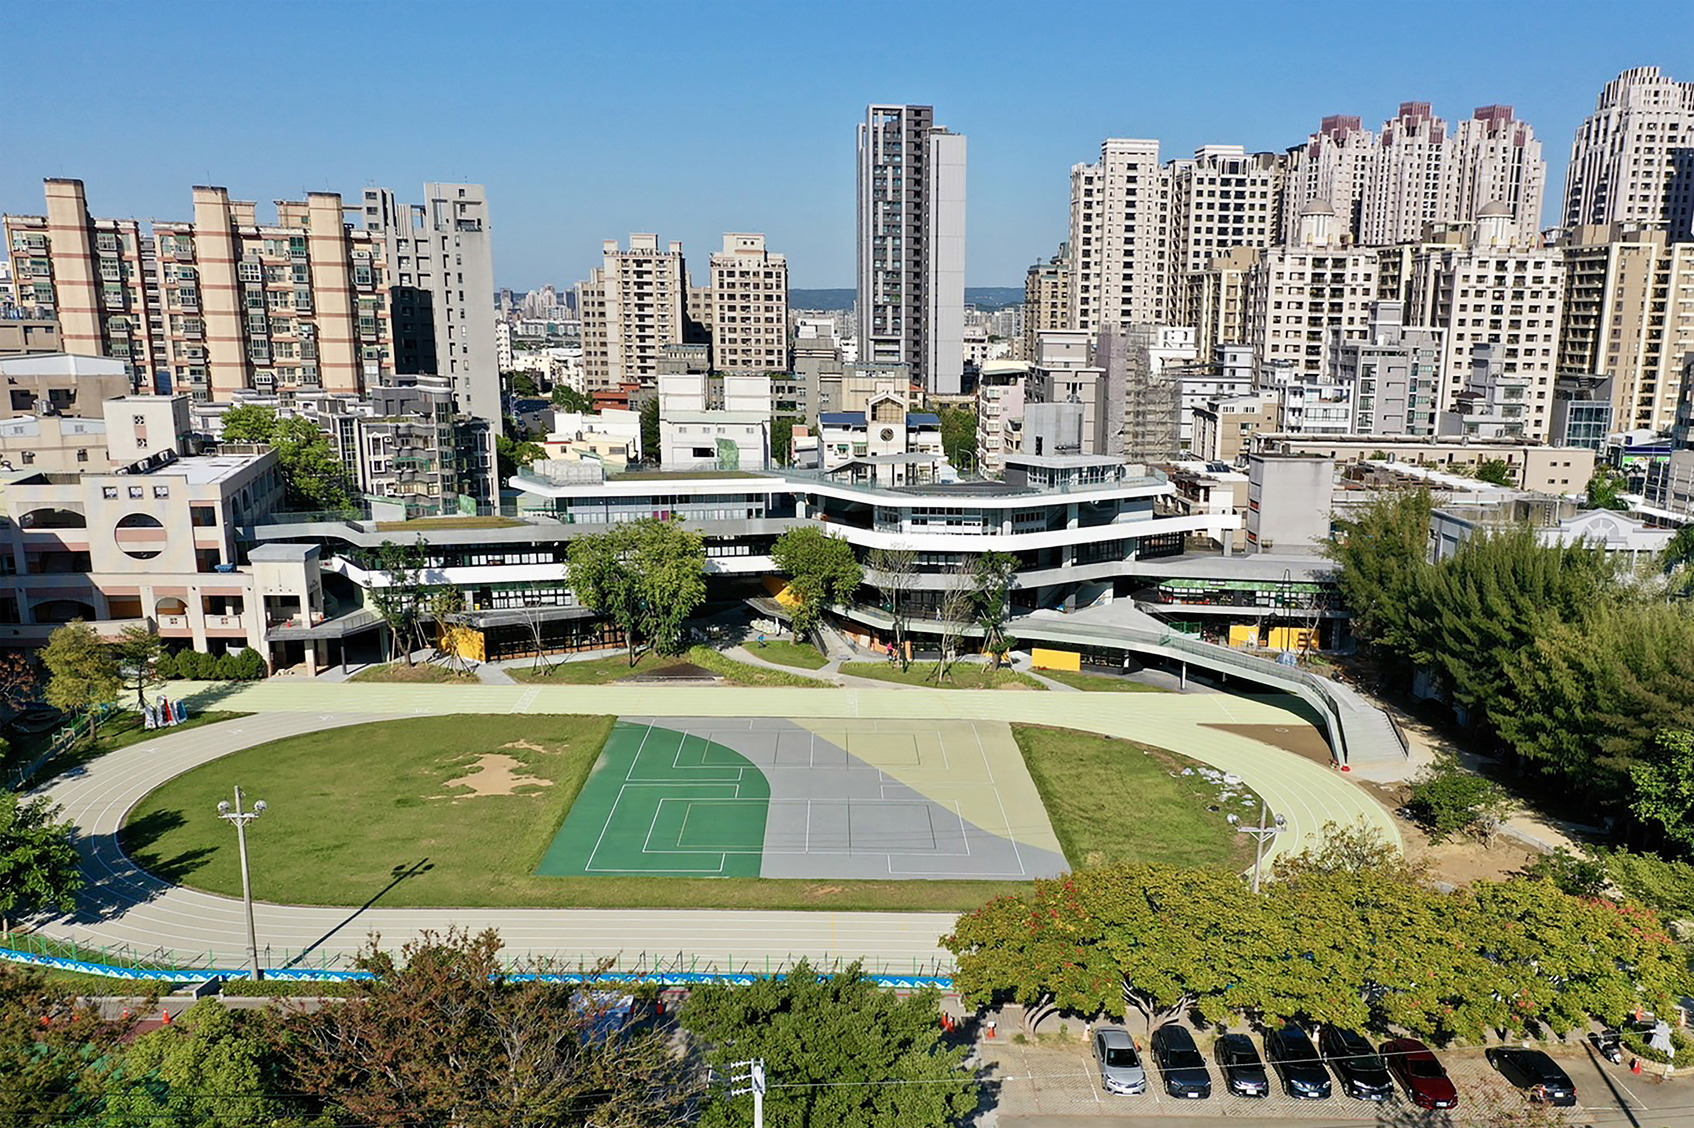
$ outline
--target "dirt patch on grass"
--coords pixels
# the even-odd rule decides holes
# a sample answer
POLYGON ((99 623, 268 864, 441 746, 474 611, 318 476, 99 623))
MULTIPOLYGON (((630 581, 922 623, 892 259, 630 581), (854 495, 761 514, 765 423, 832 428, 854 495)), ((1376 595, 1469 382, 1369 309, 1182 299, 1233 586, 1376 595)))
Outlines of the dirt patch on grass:
POLYGON ((1396 814, 1410 800, 1411 789, 1408 784, 1359 781, 1366 790, 1389 810, 1402 836, 1408 862, 1426 869, 1431 880, 1457 886, 1467 885, 1478 880, 1500 880, 1531 865, 1541 855, 1531 847, 1500 835, 1495 836, 1492 845, 1486 847, 1470 837, 1455 837, 1436 844, 1419 825, 1396 814))
POLYGON ((547 755, 557 754, 555 750, 544 747, 525 739, 520 739, 500 745, 504 748, 521 749, 547 755))
POLYGON ((1308 725, 1230 724, 1209 724, 1203 726, 1240 735, 1273 746, 1327 766, 1333 761, 1333 753, 1320 731, 1308 725))
MULTIPOLYGON (((469 793, 450 796, 454 800, 479 796, 506 796, 519 794, 518 788, 527 786, 539 789, 552 786, 553 781, 523 773, 525 765, 515 758, 494 753, 489 753, 481 756, 466 775, 447 781, 446 787, 465 787, 469 793)), ((526 742, 521 742, 526 747, 535 748, 526 742)))

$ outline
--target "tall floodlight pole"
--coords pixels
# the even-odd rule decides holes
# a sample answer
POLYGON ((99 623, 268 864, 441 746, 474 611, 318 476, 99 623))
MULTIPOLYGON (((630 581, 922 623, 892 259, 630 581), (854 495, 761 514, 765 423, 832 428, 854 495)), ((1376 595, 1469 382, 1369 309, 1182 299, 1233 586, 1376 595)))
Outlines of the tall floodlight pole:
POLYGON ((247 847, 245 833, 247 824, 267 811, 267 804, 262 800, 256 801, 251 810, 242 810, 243 795, 240 786, 236 786, 234 807, 227 801, 221 801, 218 805, 218 812, 220 817, 234 824, 237 832, 240 864, 251 971, 255 982, 262 978, 256 936, 247 847))
POLYGON ((1228 816, 1228 822, 1237 828, 1237 832, 1252 835, 1256 841, 1256 851, 1252 882, 1252 893, 1259 894, 1261 886, 1261 870, 1265 844, 1286 829, 1286 818, 1280 814, 1274 816, 1274 823, 1267 823, 1268 807, 1262 800, 1261 805, 1261 816, 1258 826, 1241 826, 1239 817, 1233 814, 1228 816))
POLYGON ((766 1089, 765 1065, 762 1059, 757 1059, 732 1063, 730 1080, 735 1087, 729 1089, 729 1095, 738 1096, 752 1093, 754 1104, 753 1128, 763 1128, 763 1100, 766 1089))

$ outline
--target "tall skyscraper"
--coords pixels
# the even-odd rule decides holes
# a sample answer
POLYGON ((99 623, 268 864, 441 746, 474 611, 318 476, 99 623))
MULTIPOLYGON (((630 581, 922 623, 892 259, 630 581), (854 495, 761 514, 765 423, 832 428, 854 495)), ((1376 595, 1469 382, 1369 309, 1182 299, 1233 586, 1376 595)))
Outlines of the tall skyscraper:
POLYGON ((935 125, 932 106, 872 104, 858 130, 858 273, 857 306, 860 361, 909 364, 926 392, 955 395, 962 389, 966 194, 966 138, 935 125))
POLYGON ((1327 116, 1305 144, 1288 150, 1288 197, 1283 218, 1285 239, 1295 243, 1302 206, 1315 201, 1327 201, 1336 211, 1345 232, 1359 245, 1384 246, 1418 240, 1426 223, 1472 222, 1488 204, 1504 204, 1510 211, 1519 238, 1530 240, 1539 232, 1546 171, 1540 143, 1528 123, 1516 120, 1511 105, 1477 107, 1472 117, 1452 128, 1424 102, 1405 102, 1377 135, 1360 127, 1359 117, 1327 116))
POLYGON ((1099 163, 1073 166, 1071 188, 1070 244, 1072 256, 1071 327, 1082 329, 1168 322, 1168 279, 1170 260, 1169 173, 1160 165, 1157 139, 1105 139, 1099 163))
POLYGON ((603 242, 603 266, 592 271, 590 279, 579 287, 586 386, 590 392, 626 384, 656 385, 661 346, 688 341, 686 309, 689 282, 681 242, 672 242, 661 252, 657 234, 631 234, 628 250, 620 250, 616 239, 603 242))
POLYGON ((1635 222, 1664 226, 1673 241, 1694 240, 1694 82, 1676 82, 1653 67, 1629 69, 1602 89, 1596 109, 1577 130, 1568 167, 1563 216, 1564 226, 1635 222))

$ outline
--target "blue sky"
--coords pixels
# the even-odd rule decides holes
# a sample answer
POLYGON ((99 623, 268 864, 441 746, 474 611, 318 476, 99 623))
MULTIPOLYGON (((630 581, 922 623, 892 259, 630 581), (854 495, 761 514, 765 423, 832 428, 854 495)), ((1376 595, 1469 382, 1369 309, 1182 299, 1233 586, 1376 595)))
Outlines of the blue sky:
POLYGON ((414 198, 425 180, 471 180, 489 185, 500 285, 571 284, 597 263, 601 240, 643 230, 684 241, 697 280, 725 231, 763 231, 788 258, 794 287, 853 285, 854 128, 869 101, 931 102, 941 123, 970 136, 968 284, 1014 285, 1065 236, 1070 165, 1095 158, 1104 136, 1159 137, 1167 159, 1212 141, 1275 151, 1301 142, 1326 113, 1356 113, 1375 128, 1404 100, 1430 101, 1451 122, 1490 102, 1510 103, 1536 128, 1549 163, 1548 222, 1556 210, 1572 133, 1604 84, 1628 66, 1657 65, 1679 80, 1694 80, 1694 26, 1686 2, 1252 3, 1020 3, 1000 2, 482 3, 441 0, 424 3, 40 3, 8 7, 6 79, 0 92, 0 210, 40 213, 43 176, 85 179, 95 214, 189 219, 191 185, 213 182, 262 205, 314 188, 353 193, 374 182, 414 198))

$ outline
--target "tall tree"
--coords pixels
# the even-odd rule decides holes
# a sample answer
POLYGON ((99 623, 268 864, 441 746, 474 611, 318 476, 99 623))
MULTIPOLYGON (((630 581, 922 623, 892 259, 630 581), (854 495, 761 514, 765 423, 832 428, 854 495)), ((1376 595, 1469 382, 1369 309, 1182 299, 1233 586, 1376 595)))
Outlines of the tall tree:
POLYGON ((1586 503, 1588 508, 1623 511, 1630 507, 1622 496, 1626 490, 1627 482, 1623 474, 1608 466, 1597 466, 1586 487, 1586 503))
POLYGON ((1433 499, 1428 490, 1378 495, 1354 515, 1337 521, 1338 537, 1329 547, 1329 555, 1339 564, 1338 587, 1352 614, 1352 629, 1383 657, 1404 662, 1416 646, 1416 613, 1412 605, 1417 577, 1427 568, 1427 547, 1433 499))
POLYGON ((639 408, 639 424, 643 459, 656 465, 661 462, 661 434, 658 402, 656 398, 644 401, 639 408))
POLYGON ((662 653, 674 653, 684 648, 683 624, 705 599, 703 538, 678 522, 646 518, 612 525, 604 532, 574 539, 569 544, 569 579, 578 600, 612 619, 625 633, 630 665, 636 664, 640 639, 649 638, 662 653))
POLYGON ((1499 486, 1510 486, 1516 484, 1510 465, 1505 459, 1484 459, 1477 465, 1475 476, 1479 481, 1499 486))
POLYGON ((881 593, 883 608, 890 614, 896 659, 902 671, 910 668, 909 626, 911 595, 917 579, 917 554, 909 548, 874 548, 867 559, 867 573, 870 584, 881 593))
POLYGON ((1634 786, 1631 809, 1637 817, 1660 828, 1666 840, 1685 853, 1694 851, 1694 732, 1686 730, 1667 730, 1659 735, 1653 755, 1647 762, 1631 766, 1631 776, 1634 786))
POLYGON ((978 470, 977 414, 973 409, 953 405, 943 406, 939 414, 943 451, 948 461, 962 473, 973 474, 978 470))
POLYGON ((424 620, 430 589, 424 574, 428 563, 426 543, 420 535, 411 545, 384 540, 373 553, 373 571, 380 573, 366 589, 373 608, 389 628, 390 639, 394 648, 403 650, 407 665, 414 664, 413 653, 420 636, 419 629, 424 620))
POLYGON ((14 651, 0 656, 0 705, 8 709, 17 709, 25 703, 36 700, 42 691, 42 680, 40 672, 32 661, 22 653, 14 651))
MULTIPOLYGON (((869 980, 858 963, 835 975, 821 976, 802 960, 783 977, 764 977, 747 986, 708 984, 695 988, 681 1016, 684 1027, 705 1046, 714 1070, 723 1076, 737 1060, 764 1059, 768 1089, 764 1101, 765 1123, 773 1128, 804 1128, 815 1125, 885 1125, 894 1128, 941 1128, 960 1123, 977 1107, 981 1085, 965 1062, 969 1050, 944 1046, 936 1014, 938 997, 931 988, 903 998, 869 980)), ((718 1093, 705 1106, 700 1123, 707 1128, 738 1128, 746 1122, 745 1100, 718 1093)))
POLYGON ((326 434, 310 419, 299 416, 280 418, 271 408, 253 405, 242 405, 230 409, 223 417, 222 441, 269 444, 276 450, 289 506, 301 510, 323 510, 344 509, 352 505, 351 488, 344 466, 336 456, 326 434))
POLYGON ((624 633, 630 667, 636 664, 642 606, 642 591, 633 567, 636 537, 629 522, 611 525, 606 531, 572 539, 568 547, 568 574, 571 587, 578 601, 612 620, 624 633))
POLYGON ((983 648, 996 668, 1017 642, 1005 629, 1011 614, 1010 596, 1019 565, 1017 557, 1003 552, 987 552, 976 558, 973 568, 976 621, 983 631, 983 648))
POLYGON ((26 801, 12 791, 0 791, 0 932, 9 935, 11 919, 46 910, 70 911, 75 908, 76 896, 85 884, 74 843, 76 831, 70 823, 54 821, 61 811, 42 795, 26 801))
POLYGON ((679 1125, 700 1092, 699 1078, 687 1061, 672 1052, 667 1033, 627 1019, 614 1007, 615 994, 560 982, 512 981, 501 965, 499 936, 451 931, 444 936, 428 933, 404 946, 397 955, 370 944, 358 962, 373 978, 354 982, 355 995, 342 1004, 287 1018, 289 1086, 324 1099, 342 1119, 378 1126, 451 1125, 455 1128, 536 1128, 590 1124, 624 1128, 679 1125))
POLYGON ((102 1128, 145 1128, 150 1125, 177 1128, 249 1128, 277 1123, 290 1110, 287 1099, 271 1095, 279 1091, 282 1045, 266 1037, 264 1013, 232 1010, 215 999, 203 999, 170 1025, 141 1036, 124 1054, 114 1075, 108 1079, 102 1128))
POLYGON ((978 580, 972 559, 967 556, 961 558, 953 568, 942 576, 936 624, 939 636, 937 663, 931 675, 938 684, 943 683, 960 655, 964 635, 975 618, 977 606, 978 580))
POLYGON ((164 653, 163 640, 146 625, 138 624, 125 627, 118 638, 110 644, 125 688, 135 690, 137 710, 142 711, 146 709, 145 690, 163 683, 156 669, 157 663, 164 653))
POLYGON ((778 466, 787 466, 792 464, 792 437, 794 420, 787 417, 773 417, 770 422, 770 440, 773 459, 778 466))
POLYGON ((54 706, 66 712, 82 712, 88 716, 90 739, 97 737, 99 713, 117 701, 122 689, 116 663, 110 650, 88 624, 77 619, 53 631, 42 653, 42 660, 49 672, 47 699, 54 706))
POLYGON ((798 600, 793 609, 793 629, 797 640, 816 626, 826 606, 849 602, 863 581, 864 572, 847 540, 831 536, 815 526, 804 526, 786 531, 775 543, 771 556, 777 569, 790 577, 789 590, 798 600))
POLYGON ((552 391, 551 398, 554 406, 566 412, 581 414, 593 414, 595 410, 592 399, 584 392, 563 384, 557 384, 552 391))

